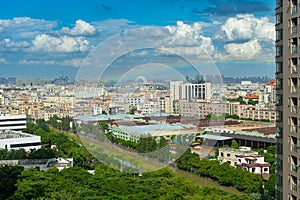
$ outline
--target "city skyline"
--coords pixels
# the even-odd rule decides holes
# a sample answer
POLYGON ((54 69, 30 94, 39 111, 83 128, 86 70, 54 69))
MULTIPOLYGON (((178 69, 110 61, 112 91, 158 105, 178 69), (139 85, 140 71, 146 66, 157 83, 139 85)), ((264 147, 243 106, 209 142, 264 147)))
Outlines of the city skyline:
MULTIPOLYGON (((42 4, 35 0, 25 2, 16 0, 11 2, 4 2, 1 8, 0 27, 0 68, 4 77, 13 76, 19 78, 51 78, 58 77, 62 72, 69 77, 74 77, 85 58, 100 44, 112 36, 123 31, 142 28, 150 26, 154 30, 164 30, 166 34, 172 35, 175 39, 179 39, 187 44, 186 37, 195 41, 208 53, 222 75, 235 77, 254 76, 267 76, 274 77, 275 66, 274 61, 274 45, 275 38, 274 21, 274 12, 275 2, 271 1, 160 1, 143 2, 129 1, 125 4, 118 1, 85 1, 83 5, 78 1, 67 2, 53 1, 46 1, 42 4)), ((192 52, 188 46, 184 46, 182 53, 192 52)))

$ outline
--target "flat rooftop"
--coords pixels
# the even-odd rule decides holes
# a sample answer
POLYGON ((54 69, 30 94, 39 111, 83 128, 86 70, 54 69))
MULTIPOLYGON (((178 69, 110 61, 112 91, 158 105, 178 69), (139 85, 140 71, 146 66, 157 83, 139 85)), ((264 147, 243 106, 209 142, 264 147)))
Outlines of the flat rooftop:
POLYGON ((187 128, 183 125, 177 124, 173 124, 162 123, 158 124, 141 125, 137 126, 129 126, 119 125, 118 129, 120 129, 120 130, 131 134, 144 135, 149 134, 152 136, 167 136, 176 135, 191 134, 195 134, 198 132, 197 128, 187 128))
POLYGON ((231 137, 216 135, 207 134, 203 135, 197 136, 197 138, 201 138, 206 139, 219 141, 230 140, 234 138, 231 137))
POLYGON ((0 139, 4 139, 19 138, 23 138, 32 137, 35 135, 33 135, 19 131, 7 130, 0 130, 0 139))

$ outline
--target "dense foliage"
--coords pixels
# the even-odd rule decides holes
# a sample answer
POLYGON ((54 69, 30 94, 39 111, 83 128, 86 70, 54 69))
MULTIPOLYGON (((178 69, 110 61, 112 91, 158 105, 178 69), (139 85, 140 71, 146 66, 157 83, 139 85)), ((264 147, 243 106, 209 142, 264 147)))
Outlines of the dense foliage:
POLYGON ((85 168, 90 168, 96 164, 91 155, 81 145, 79 138, 72 134, 58 132, 42 124, 35 124, 29 123, 26 131, 34 134, 41 135, 43 143, 50 145, 55 144, 58 148, 60 154, 67 157, 74 157, 76 166, 72 168, 66 169, 59 171, 55 168, 50 169, 47 171, 40 171, 36 168, 23 171, 21 167, 1 167, 0 172, 1 190, 0 199, 74 199, 171 199, 201 199, 209 200, 222 199, 226 200, 243 199, 251 199, 247 196, 238 196, 226 193, 218 189, 210 187, 199 187, 184 178, 176 176, 173 172, 166 168, 148 173, 143 173, 142 175, 131 173, 122 173, 98 163, 93 174, 89 173, 85 168))
POLYGON ((217 181, 219 184, 227 186, 232 186, 241 191, 248 193, 263 193, 263 179, 261 175, 250 173, 241 169, 237 169, 233 167, 226 163, 221 164, 216 160, 205 160, 207 159, 200 160, 198 155, 192 153, 188 151, 180 157, 177 161, 177 166, 181 169, 195 173, 200 175, 205 176, 217 181))
POLYGON ((24 149, 14 150, 15 149, 10 150, 4 149, 0 149, 0 160, 11 160, 30 159, 47 159, 54 158, 58 157, 58 153, 54 150, 49 148, 43 148, 36 150, 37 149, 32 149, 28 152, 27 153, 24 149))
POLYGON ((238 197, 238 196, 226 193, 215 188, 207 187, 200 188, 196 186, 191 182, 183 178, 177 177, 167 169, 164 169, 149 173, 144 173, 143 176, 139 176, 131 174, 122 173, 100 165, 95 169, 95 175, 90 174, 86 170, 77 167, 73 168, 65 169, 60 172, 56 169, 51 169, 45 172, 41 172, 35 169, 23 171, 17 183, 17 190, 11 198, 12 199, 106 199, 179 199, 223 199, 227 200, 238 199, 248 199, 246 196, 238 197))
POLYGON ((16 184, 19 176, 23 170, 23 167, 13 166, 3 166, 1 167, 0 168, 0 199, 6 199, 12 195, 17 189, 16 184))
POLYGON ((36 124, 31 123, 27 123, 27 128, 23 131, 33 134, 41 136, 41 140, 43 144, 47 144, 48 146, 55 145, 57 148, 56 156, 59 157, 74 158, 74 165, 82 167, 86 169, 93 169, 98 163, 90 153, 86 149, 82 144, 79 138, 72 134, 65 133, 59 132, 48 127, 46 123, 41 122, 36 124))

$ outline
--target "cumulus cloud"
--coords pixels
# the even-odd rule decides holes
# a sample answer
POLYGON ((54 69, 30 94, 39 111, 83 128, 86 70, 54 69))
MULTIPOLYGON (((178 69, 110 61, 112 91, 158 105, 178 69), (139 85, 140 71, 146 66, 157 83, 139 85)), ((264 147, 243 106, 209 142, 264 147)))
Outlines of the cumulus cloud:
POLYGON ((0 58, 0 63, 5 64, 9 64, 9 62, 4 58, 0 58))
POLYGON ((28 42, 24 41, 15 42, 8 38, 3 39, 5 40, 0 41, 0 50, 3 51, 11 51, 15 52, 17 51, 21 51, 25 48, 27 48, 31 45, 28 42))
MULTIPOLYGON (((186 24, 181 21, 177 21, 177 26, 166 26, 166 28, 170 33, 174 35, 172 41, 175 45, 177 41, 177 44, 181 43, 183 45, 188 45, 192 43, 193 45, 197 44, 193 41, 197 41, 202 48, 206 50, 209 54, 212 54, 215 50, 215 48, 210 37, 204 36, 202 32, 202 27, 207 25, 196 22, 190 25, 191 24, 186 24)), ((187 52, 189 52, 191 48, 187 48, 187 52)))
POLYGON ((35 19, 28 17, 15 17, 12 19, 4 20, 0 20, 0 26, 3 28, 7 28, 12 27, 22 29, 30 28, 31 29, 34 27, 35 30, 47 30, 51 29, 57 25, 58 24, 54 21, 49 21, 41 19, 35 19))
POLYGON ((33 19, 29 17, 16 17, 12 19, 2 20, 0 20, 0 32, 2 32, 2 35, 0 35, 0 39, 1 37, 2 36, 7 37, 20 40, 21 39, 31 39, 35 37, 37 35, 46 31, 49 31, 56 27, 57 25, 56 21, 49 21, 41 19, 33 19))
POLYGON ((256 60, 262 59, 263 54, 262 56, 261 52, 262 48, 257 39, 254 39, 244 43, 232 43, 224 45, 224 49, 226 50, 227 55, 223 56, 219 55, 217 55, 217 57, 225 59, 229 59, 246 60, 252 59, 256 60))
POLYGON ((39 51, 46 52, 56 52, 63 53, 82 52, 87 51, 89 48, 89 42, 85 39, 82 37, 73 37, 67 36, 55 37, 45 34, 41 34, 36 36, 32 43, 33 46, 29 50, 35 52, 41 52, 39 51))
POLYGON ((239 14, 241 15, 236 15, 236 17, 232 17, 228 18, 224 25, 221 26, 221 32, 216 34, 215 37, 217 39, 223 39, 232 41, 237 40, 247 40, 255 38, 259 40, 259 41, 274 42, 275 38, 275 33, 274 24, 270 22, 268 18, 264 17, 258 18, 251 14, 239 14))
POLYGON ((198 23, 197 22, 191 25, 183 23, 182 21, 177 21, 177 26, 166 26, 166 29, 168 29, 170 33, 174 34, 177 37, 182 38, 189 37, 187 38, 197 39, 195 40, 199 39, 199 37, 201 33, 201 25, 198 23))
POLYGON ((75 26, 71 29, 67 27, 63 27, 62 29, 62 33, 63 33, 75 36, 88 36, 95 35, 97 31, 96 32, 96 28, 92 25, 91 24, 79 19, 78 21, 77 19, 75 26))

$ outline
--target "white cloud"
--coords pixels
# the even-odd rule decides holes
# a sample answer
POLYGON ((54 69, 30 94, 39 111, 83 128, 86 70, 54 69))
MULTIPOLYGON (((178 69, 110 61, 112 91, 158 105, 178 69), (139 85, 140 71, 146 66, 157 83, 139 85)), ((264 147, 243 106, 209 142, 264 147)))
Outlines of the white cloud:
MULTIPOLYGON (((227 55, 222 58, 225 59, 231 59, 244 60, 248 60, 252 59, 257 60, 261 59, 264 57, 261 51, 262 51, 262 48, 257 39, 256 39, 243 43, 232 43, 224 45, 224 49, 226 50, 227 55)), ((217 57, 221 58, 223 57, 219 55, 217 57)))
MULTIPOLYGON (((53 60, 55 59, 43 60, 31 60, 25 59, 18 61, 18 64, 27 65, 53 65, 66 66, 79 67, 81 64, 83 60, 82 58, 73 58, 75 59, 57 60, 59 59, 53 60)), ((1 58, 0 61, 1 63, 1 58)))
POLYGON ((82 64, 83 60, 82 58, 73 58, 75 59, 66 60, 62 60, 64 61, 60 63, 60 65, 65 66, 69 66, 78 67, 82 64))
POLYGON ((34 40, 32 42, 33 46, 30 49, 30 51, 37 52, 55 52, 64 53, 79 52, 83 52, 88 50, 89 48, 89 42, 85 39, 82 37, 73 37, 67 36, 55 37, 45 34, 41 34, 36 36, 34 40))
POLYGON ((31 45, 28 42, 24 41, 15 42, 8 38, 3 39, 5 40, 0 41, 0 50, 5 51, 12 51, 16 52, 17 51, 21 51, 25 48, 27 48, 31 45))
POLYGON ((9 62, 4 58, 0 58, 0 63, 5 64, 9 64, 9 62))
POLYGON ((67 27, 63 27, 62 29, 62 33, 63 33, 75 36, 88 36, 95 35, 97 31, 96 32, 96 28, 92 25, 84 21, 79 19, 78 21, 77 19, 75 26, 71 29, 67 27))
POLYGON ((216 40, 217 39, 223 39, 232 41, 235 40, 245 40, 257 38, 259 41, 274 42, 275 38, 275 33, 274 24, 270 22, 268 18, 264 17, 258 18, 251 14, 241 14, 234 17, 232 17, 228 18, 225 24, 221 26, 221 28, 222 32, 215 35, 216 40))
MULTIPOLYGON (((177 26, 167 26, 166 28, 170 33, 174 35, 172 41, 175 45, 179 45, 180 43, 183 45, 196 45, 195 41, 197 41, 202 48, 210 54, 214 54, 215 48, 210 37, 204 36, 202 33, 202 28, 203 26, 207 26, 206 24, 202 24, 197 22, 191 25, 187 24, 185 24, 181 21, 177 21, 177 26)), ((187 49, 187 52, 191 53, 189 49, 191 48, 187 49)))
POLYGON ((5 35, 5 37, 14 38, 19 40, 20 39, 24 39, 28 38, 30 39, 34 38, 37 34, 43 33, 43 32, 52 30, 53 28, 57 26, 57 25, 56 21, 50 21, 39 19, 33 19, 29 17, 16 17, 12 19, 2 20, 0 20, 0 32, 2 32, 2 36, 5 35))
POLYGON ((50 21, 39 19, 35 19, 28 17, 15 17, 15 18, 7 20, 0 20, 0 26, 4 28, 12 27, 17 28, 23 29, 28 28, 38 30, 47 30, 51 29, 57 25, 58 24, 54 21, 50 21))

